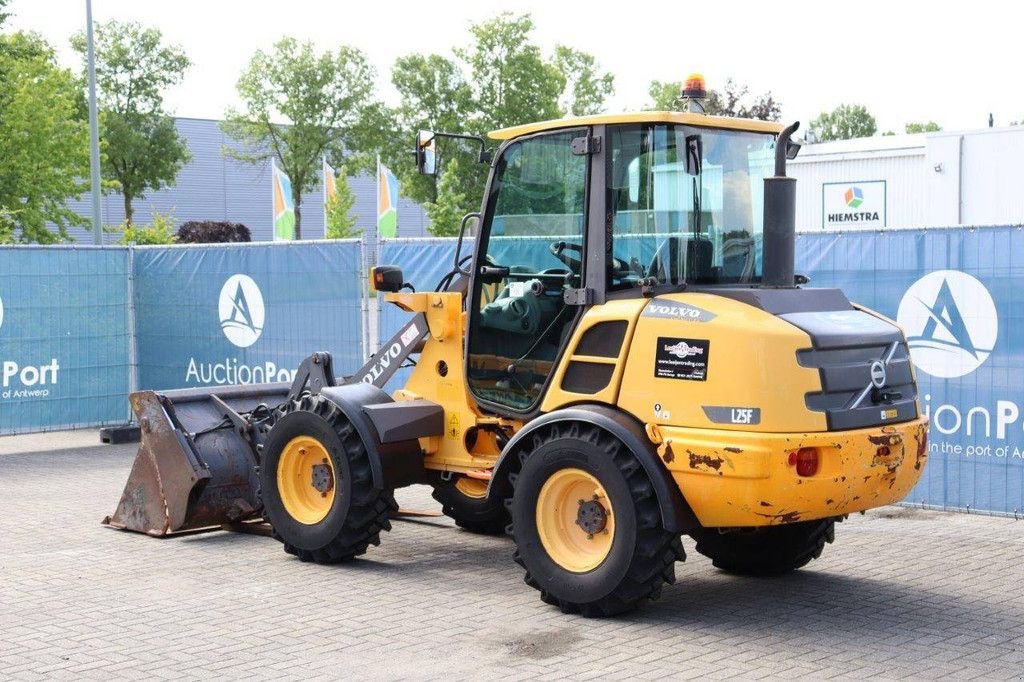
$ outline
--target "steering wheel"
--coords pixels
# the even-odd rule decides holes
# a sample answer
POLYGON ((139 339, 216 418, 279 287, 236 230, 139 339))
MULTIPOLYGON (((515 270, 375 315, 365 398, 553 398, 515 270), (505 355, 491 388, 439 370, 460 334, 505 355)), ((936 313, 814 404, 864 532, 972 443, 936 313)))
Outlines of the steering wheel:
MULTIPOLYGON (((582 247, 578 244, 561 241, 551 243, 550 252, 563 263, 567 266, 574 275, 579 275, 582 271, 582 247), (569 254, 566 251, 573 251, 580 255, 580 258, 569 254)), ((632 270, 629 264, 609 253, 612 263, 613 276, 618 277, 623 277, 628 275, 632 270)))

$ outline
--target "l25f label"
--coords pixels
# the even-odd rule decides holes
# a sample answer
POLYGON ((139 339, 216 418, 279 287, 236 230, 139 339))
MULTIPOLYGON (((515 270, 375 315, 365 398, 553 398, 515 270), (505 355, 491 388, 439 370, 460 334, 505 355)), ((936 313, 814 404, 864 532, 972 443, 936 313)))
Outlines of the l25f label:
POLYGON ((666 337, 658 337, 657 342, 655 372, 655 377, 699 381, 706 381, 707 375, 710 346, 710 342, 706 340, 666 337))

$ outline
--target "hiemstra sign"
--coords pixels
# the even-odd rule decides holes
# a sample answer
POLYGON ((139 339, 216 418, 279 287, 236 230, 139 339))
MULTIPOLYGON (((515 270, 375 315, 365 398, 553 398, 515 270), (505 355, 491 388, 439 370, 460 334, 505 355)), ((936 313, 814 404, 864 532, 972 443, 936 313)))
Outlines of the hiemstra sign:
POLYGON ((882 180, 822 183, 822 226, 827 229, 832 228, 857 227, 862 228, 880 228, 886 226, 886 181, 882 180))

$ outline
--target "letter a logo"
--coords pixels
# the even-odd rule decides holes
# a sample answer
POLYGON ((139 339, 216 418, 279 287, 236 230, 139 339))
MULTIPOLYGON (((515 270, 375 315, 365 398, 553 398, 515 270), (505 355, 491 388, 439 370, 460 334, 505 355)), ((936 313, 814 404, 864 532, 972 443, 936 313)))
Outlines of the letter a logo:
POLYGON ((228 278, 220 292, 218 307, 221 327, 227 339, 234 345, 244 348, 253 345, 260 336, 264 325, 265 313, 263 298, 259 288, 252 278, 243 274, 237 274, 228 278))
POLYGON ((975 278, 963 272, 946 270, 930 273, 913 284, 902 298, 897 315, 897 322, 904 328, 915 366, 930 375, 942 378, 956 378, 973 372, 984 363, 993 351, 998 336, 998 317, 993 299, 983 284, 975 278))

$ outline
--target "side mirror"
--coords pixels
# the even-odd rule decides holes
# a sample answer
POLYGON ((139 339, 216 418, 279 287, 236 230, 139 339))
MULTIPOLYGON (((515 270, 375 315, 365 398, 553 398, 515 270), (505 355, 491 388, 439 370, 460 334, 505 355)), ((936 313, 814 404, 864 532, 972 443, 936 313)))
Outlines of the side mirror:
POLYGON ((686 136, 686 173, 693 176, 699 176, 701 172, 701 166, 703 155, 701 135, 695 134, 686 136))
POLYGON ((434 132, 425 130, 422 130, 417 133, 415 147, 415 152, 417 168, 420 174, 432 176, 436 176, 437 172, 436 139, 434 132))
POLYGON ((404 285, 404 280, 403 273, 400 267, 391 265, 381 265, 371 268, 370 277, 371 288, 375 291, 393 293, 400 291, 404 285))

